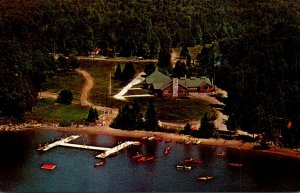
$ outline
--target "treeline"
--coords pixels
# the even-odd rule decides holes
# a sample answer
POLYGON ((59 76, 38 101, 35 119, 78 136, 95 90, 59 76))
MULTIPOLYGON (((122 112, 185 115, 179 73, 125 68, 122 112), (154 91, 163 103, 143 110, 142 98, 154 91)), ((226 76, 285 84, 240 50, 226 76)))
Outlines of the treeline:
POLYGON ((299 50, 300 46, 300 26, 299 3, 290 4, 281 3, 277 4, 266 4, 260 5, 253 10, 253 17, 262 19, 257 21, 257 26, 252 31, 237 38, 224 38, 218 42, 218 47, 219 51, 222 55, 222 65, 216 67, 216 81, 218 85, 224 88, 228 91, 228 97, 225 101, 226 105, 225 110, 230 117, 227 123, 228 127, 233 130, 240 128, 251 133, 264 133, 267 139, 276 143, 289 146, 299 147, 300 143, 300 129, 299 125, 300 117, 300 54, 299 50), (281 15, 277 15, 280 11, 281 15))
MULTIPOLYGON (((296 9, 295 5, 288 1, 278 0, 270 2, 247 0, 243 1, 231 0, 222 1, 212 0, 141 0, 91 0, 87 1, 73 0, 29 0, 17 1, 1 0, 1 37, 14 37, 18 40, 27 40, 27 43, 36 47, 44 47, 50 52, 57 52, 66 54, 73 53, 84 54, 92 47, 99 47, 103 49, 111 49, 123 56, 138 55, 147 58, 157 58, 160 50, 181 46, 193 46, 225 38, 236 38, 243 34, 252 33, 257 27, 282 20, 282 9, 296 9), (264 11, 265 7, 273 7, 278 11, 272 13, 264 11)), ((286 12, 289 17, 294 13, 286 12)))

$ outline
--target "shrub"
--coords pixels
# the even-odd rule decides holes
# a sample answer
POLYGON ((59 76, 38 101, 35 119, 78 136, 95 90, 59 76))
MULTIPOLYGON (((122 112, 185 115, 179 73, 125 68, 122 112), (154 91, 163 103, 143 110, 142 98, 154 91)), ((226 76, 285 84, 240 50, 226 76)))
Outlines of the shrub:
POLYGON ((55 102, 62 104, 71 104, 73 99, 73 92, 72 94, 71 90, 63 89, 65 90, 60 91, 60 92, 55 102))

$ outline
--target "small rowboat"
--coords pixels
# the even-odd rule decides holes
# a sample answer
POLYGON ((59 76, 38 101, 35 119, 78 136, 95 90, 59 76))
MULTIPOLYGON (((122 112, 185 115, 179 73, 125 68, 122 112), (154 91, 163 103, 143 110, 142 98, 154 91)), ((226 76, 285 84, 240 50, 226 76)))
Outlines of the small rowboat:
POLYGON ((179 169, 187 170, 191 170, 193 168, 191 166, 181 165, 176 165, 176 168, 179 169))
POLYGON ((167 155, 169 152, 171 148, 170 146, 169 146, 165 148, 164 155, 167 155))
POLYGON ((238 167, 242 167, 244 165, 240 163, 226 163, 230 166, 238 167))
POLYGON ((217 156, 225 156, 225 152, 219 152, 221 153, 217 153, 217 156))
POLYGON ((137 153, 136 155, 131 158, 133 159, 137 159, 142 157, 142 154, 137 153))
POLYGON ((199 175, 198 180, 206 181, 209 180, 214 179, 214 176, 200 176, 199 175))
POLYGON ((56 165, 52 164, 43 164, 41 167, 41 169, 52 170, 56 168, 56 165))
POLYGON ((143 156, 136 161, 141 162, 142 162, 154 160, 154 157, 149 157, 143 156))
POLYGON ((196 158, 192 158, 188 159, 185 159, 184 162, 186 163, 190 163, 201 164, 202 163, 201 160, 200 160, 196 158))
POLYGON ((95 162, 94 167, 96 167, 102 166, 106 163, 104 161, 100 161, 96 163, 95 162))
POLYGON ((168 143, 172 141, 173 140, 165 140, 165 143, 168 143))

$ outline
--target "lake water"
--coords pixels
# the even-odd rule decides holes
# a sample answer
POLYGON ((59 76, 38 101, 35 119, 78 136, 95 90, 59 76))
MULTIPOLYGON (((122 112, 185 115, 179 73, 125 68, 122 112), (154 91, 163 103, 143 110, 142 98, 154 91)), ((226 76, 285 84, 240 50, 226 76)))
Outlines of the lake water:
MULTIPOLYGON (((94 168, 94 164, 99 160, 94 156, 102 152, 64 147, 56 147, 46 152, 41 153, 36 150, 39 143, 45 144, 65 135, 78 134, 73 132, 45 131, 28 130, 21 132, 8 132, 0 133, 0 191, 9 192, 133 192, 149 192, 153 191, 166 192, 196 192, 211 191, 215 192, 264 191, 300 191, 300 159, 290 158, 253 151, 245 151, 213 146, 179 144, 174 142, 169 143, 154 141, 142 142, 142 145, 128 148, 121 151, 118 155, 106 158, 104 167, 94 168), (182 164, 184 159, 196 157, 203 161, 202 165, 194 166, 191 171, 176 170, 176 164, 182 164), (137 163, 131 158, 138 151, 147 155, 155 156, 155 160, 143 163, 137 163), (53 163, 58 166, 52 171, 39 169, 43 163, 53 163), (214 180, 206 181, 196 180, 199 175, 210 175, 215 176, 214 180), (236 167, 228 166, 228 162, 242 162, 244 167, 236 167), (170 152, 166 157, 163 153, 166 146, 171 146, 170 152), (220 157, 215 154, 221 151, 226 151, 226 156, 220 157)), ((133 139, 91 134, 78 133, 83 136, 71 142, 81 144, 111 147, 117 145, 119 141, 131 140, 133 139)))

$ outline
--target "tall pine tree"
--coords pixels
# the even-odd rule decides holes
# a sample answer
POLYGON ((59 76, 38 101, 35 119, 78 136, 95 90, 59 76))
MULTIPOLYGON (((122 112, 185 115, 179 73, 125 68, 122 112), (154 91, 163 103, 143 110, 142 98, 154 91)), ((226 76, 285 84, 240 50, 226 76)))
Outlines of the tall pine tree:
POLYGON ((145 118, 145 129, 148 131, 152 130, 153 131, 157 130, 159 128, 158 123, 158 121, 156 115, 155 107, 152 100, 150 100, 148 104, 145 118))
POLYGON ((122 72, 121 68, 120 63, 118 63, 114 74, 114 79, 119 80, 123 79, 122 78, 122 72))

